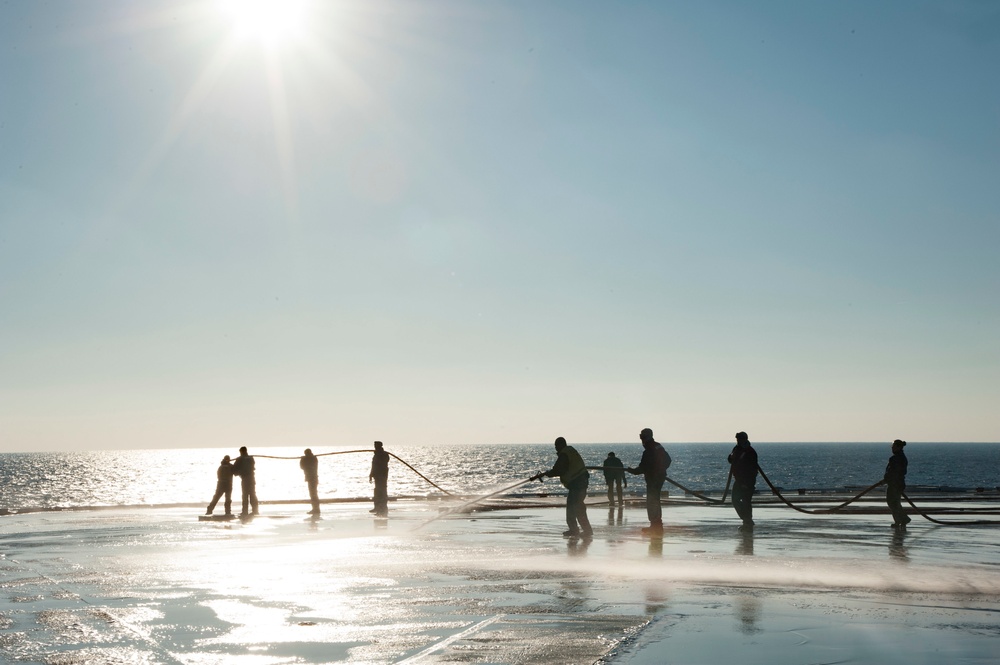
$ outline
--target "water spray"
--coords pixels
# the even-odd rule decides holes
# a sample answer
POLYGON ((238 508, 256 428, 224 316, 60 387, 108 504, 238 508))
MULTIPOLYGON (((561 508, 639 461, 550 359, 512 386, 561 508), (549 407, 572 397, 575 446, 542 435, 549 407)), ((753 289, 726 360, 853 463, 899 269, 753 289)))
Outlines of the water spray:
POLYGON ((516 488, 539 479, 536 475, 532 477, 496 491, 471 499, 452 509, 446 511, 414 527, 414 531, 422 528, 428 524, 451 515, 467 512, 469 508, 488 499, 498 495, 507 493, 516 488))

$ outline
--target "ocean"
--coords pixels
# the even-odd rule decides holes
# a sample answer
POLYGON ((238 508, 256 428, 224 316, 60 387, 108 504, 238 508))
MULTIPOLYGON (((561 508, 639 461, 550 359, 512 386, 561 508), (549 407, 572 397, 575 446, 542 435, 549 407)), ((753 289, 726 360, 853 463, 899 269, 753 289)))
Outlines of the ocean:
MULTIPOLYGON (((130 450, 53 453, 0 453, 0 509, 15 512, 124 506, 152 507, 207 504, 214 492, 216 468, 224 454, 238 455, 235 448, 130 450)), ((386 445, 389 450, 445 490, 463 496, 481 495, 508 486, 550 467, 556 459, 552 444, 478 444, 474 445, 398 446, 386 445)), ((776 485, 791 490, 838 490, 867 486, 880 479, 890 454, 890 443, 827 443, 754 443, 761 467, 776 485)), ((969 490, 1000 487, 1000 443, 921 443, 909 443, 906 450, 909 461, 908 485, 912 487, 969 490)), ((664 443, 673 460, 669 476, 694 490, 721 492, 727 478, 730 443, 669 443, 664 443)), ((303 449, 288 447, 250 449, 257 458, 257 494, 262 502, 303 500, 307 491, 296 459, 270 459, 264 456, 297 457, 303 449)), ((368 479, 371 455, 366 452, 320 457, 320 499, 362 500, 372 496, 368 479)), ((390 462, 389 492, 392 497, 438 497, 441 493, 395 459, 390 462)), ((611 450, 629 467, 637 464, 642 452, 639 443, 574 444, 589 465, 599 466, 611 450)), ((557 479, 547 479, 544 485, 527 485, 526 489, 558 493, 562 491, 557 479)), ((591 480, 591 495, 603 494, 604 480, 597 471, 591 480)), ((356 449, 360 447, 314 447, 316 455, 356 449)), ((643 484, 640 477, 629 476, 630 491, 641 491, 643 484)), ((234 500, 239 503, 239 480, 235 481, 234 500)))

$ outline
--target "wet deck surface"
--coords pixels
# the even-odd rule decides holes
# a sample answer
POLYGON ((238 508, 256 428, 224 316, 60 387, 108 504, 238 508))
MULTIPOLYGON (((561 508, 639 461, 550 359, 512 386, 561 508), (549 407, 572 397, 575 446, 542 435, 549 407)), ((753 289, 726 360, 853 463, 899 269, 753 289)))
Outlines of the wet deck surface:
POLYGON ((667 530, 662 539, 643 538, 644 510, 631 506, 622 511, 591 507, 595 536, 591 542, 563 540, 563 511, 557 507, 502 510, 428 521, 438 514, 439 503, 399 502, 388 520, 374 520, 364 504, 325 506, 323 520, 311 521, 298 506, 275 507, 251 522, 201 522, 187 509, 131 510, 6 516, 0 524, 2 583, 0 590, 0 660, 37 663, 569 663, 716 663, 736 659, 744 663, 861 662, 986 663, 1000 659, 1000 528, 947 528, 916 520, 904 534, 890 529, 886 515, 810 517, 775 507, 758 508, 754 534, 740 534, 732 508, 695 505, 665 508, 667 530))

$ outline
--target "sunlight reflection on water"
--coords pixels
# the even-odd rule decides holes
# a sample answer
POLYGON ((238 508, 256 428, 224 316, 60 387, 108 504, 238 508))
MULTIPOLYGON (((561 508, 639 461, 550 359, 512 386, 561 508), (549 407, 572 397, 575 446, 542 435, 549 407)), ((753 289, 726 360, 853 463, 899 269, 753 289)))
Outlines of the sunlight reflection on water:
MULTIPOLYGON (((11 509, 126 505, 207 504, 214 490, 216 469, 224 453, 236 457, 236 449, 206 449, 103 451, 72 453, 17 453, 0 455, 0 508, 11 509)), ((485 494, 551 467, 556 457, 551 445, 386 446, 444 489, 467 496, 485 494)), ((761 465, 776 484, 788 488, 837 488, 868 485, 881 478, 889 452, 887 444, 827 444, 756 444, 761 465)), ((993 488, 1000 484, 995 472, 1000 466, 1000 444, 912 444, 906 449, 911 462, 908 483, 915 485, 993 488)), ((725 483, 730 444, 666 444, 674 460, 669 475, 696 489, 720 491, 725 483)), ((297 460, 301 449, 284 447, 250 450, 257 458, 257 494, 262 502, 302 500, 307 490, 297 460), (264 454, 295 459, 267 459, 264 454)), ((373 490, 368 481, 371 457, 365 452, 320 457, 319 498, 336 500, 367 499, 373 490)), ((396 460, 390 461, 390 496, 442 496, 439 492, 396 460)), ((627 466, 636 465, 642 452, 639 444, 576 444, 588 464, 600 465, 608 450, 615 450, 627 466)), ((558 481, 550 478, 544 484, 532 483, 517 491, 563 493, 558 481)), ((590 494, 600 494, 605 489, 601 471, 593 471, 590 494)), ((642 487, 642 479, 630 476, 630 491, 642 487)), ((239 480, 234 483, 234 504, 240 504, 239 480)), ((313 448, 319 454, 354 448, 313 448)))

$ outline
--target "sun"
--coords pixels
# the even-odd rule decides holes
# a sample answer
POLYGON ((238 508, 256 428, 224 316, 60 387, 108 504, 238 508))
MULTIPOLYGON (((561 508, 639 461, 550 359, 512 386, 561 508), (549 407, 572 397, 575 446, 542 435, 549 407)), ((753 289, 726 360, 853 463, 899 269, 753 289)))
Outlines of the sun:
POLYGON ((308 10, 308 0, 218 0, 219 9, 231 21, 234 36, 242 40, 254 40, 268 47, 277 47, 301 39, 304 34, 308 10))

